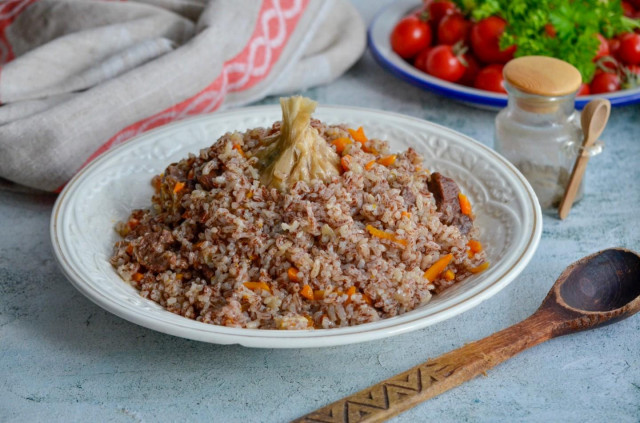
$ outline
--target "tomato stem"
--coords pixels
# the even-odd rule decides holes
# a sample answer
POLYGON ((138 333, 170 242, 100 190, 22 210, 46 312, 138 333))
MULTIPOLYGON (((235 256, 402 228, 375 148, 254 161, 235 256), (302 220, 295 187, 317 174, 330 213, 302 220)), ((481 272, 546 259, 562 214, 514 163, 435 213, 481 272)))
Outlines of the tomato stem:
POLYGON ((430 15, 428 11, 428 10, 425 9, 416 15, 420 21, 424 22, 428 22, 430 19, 430 15))
POLYGON ((456 42, 452 47, 453 52, 460 62, 465 68, 469 67, 468 61, 464 58, 464 54, 466 54, 469 48, 465 45, 463 40, 459 40, 461 41, 456 42))
POLYGON ((618 73, 619 65, 616 59, 610 56, 604 56, 596 61, 596 67, 606 73, 618 73))

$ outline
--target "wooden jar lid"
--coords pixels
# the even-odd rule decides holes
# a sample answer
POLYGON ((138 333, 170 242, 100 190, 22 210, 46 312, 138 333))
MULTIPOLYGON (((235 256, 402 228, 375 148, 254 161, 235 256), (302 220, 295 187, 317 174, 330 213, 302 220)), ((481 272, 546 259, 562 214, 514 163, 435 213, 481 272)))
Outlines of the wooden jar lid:
POLYGON ((524 56, 512 60, 505 65, 504 70, 504 77, 507 82, 514 87, 525 93, 549 97, 563 96, 576 92, 579 88, 582 82, 581 74, 574 66, 562 60, 550 57, 542 56, 524 56))

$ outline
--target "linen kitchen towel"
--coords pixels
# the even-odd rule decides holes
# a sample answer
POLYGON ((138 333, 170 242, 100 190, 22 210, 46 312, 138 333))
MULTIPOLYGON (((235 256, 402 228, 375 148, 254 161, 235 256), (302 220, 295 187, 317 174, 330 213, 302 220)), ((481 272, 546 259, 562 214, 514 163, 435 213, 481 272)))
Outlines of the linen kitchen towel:
POLYGON ((0 5, 0 177, 21 185, 51 191, 59 190, 79 169, 103 152, 145 131, 182 118, 249 103, 270 94, 284 94, 332 81, 357 61, 365 47, 365 29, 362 20, 347 0, 145 0, 123 1, 33 0, 5 0, 0 5))

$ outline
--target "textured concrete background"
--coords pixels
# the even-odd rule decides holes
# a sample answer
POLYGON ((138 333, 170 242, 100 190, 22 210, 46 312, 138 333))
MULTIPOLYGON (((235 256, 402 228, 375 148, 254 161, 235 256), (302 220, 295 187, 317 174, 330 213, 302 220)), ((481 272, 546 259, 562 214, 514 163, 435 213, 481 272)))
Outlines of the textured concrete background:
MULTIPOLYGON (((530 265, 511 285, 485 303, 457 317, 420 331, 384 340, 343 347, 303 350, 264 350, 206 344, 172 337, 139 327, 104 311, 79 294, 56 267, 49 242, 48 225, 54 197, 0 192, 0 421, 169 421, 184 420, 232 422, 289 420, 393 375, 419 363, 520 321, 534 311, 562 270, 578 258, 606 247, 621 246, 640 251, 640 165, 640 105, 614 110, 610 125, 603 136, 607 144, 605 152, 589 164, 586 195, 564 223, 546 215, 541 244, 530 265)), ((520 355, 480 377, 396 417, 396 422, 435 421, 442 422, 493 421, 640 422, 640 315, 611 326, 550 341, 520 355)), ((491 146, 494 113, 473 109, 416 89, 382 71, 368 53, 349 72, 333 84, 303 93, 325 104, 342 104, 381 108, 426 119, 454 128, 491 146)), ((367 21, 385 1, 361 1, 356 3, 367 21)))

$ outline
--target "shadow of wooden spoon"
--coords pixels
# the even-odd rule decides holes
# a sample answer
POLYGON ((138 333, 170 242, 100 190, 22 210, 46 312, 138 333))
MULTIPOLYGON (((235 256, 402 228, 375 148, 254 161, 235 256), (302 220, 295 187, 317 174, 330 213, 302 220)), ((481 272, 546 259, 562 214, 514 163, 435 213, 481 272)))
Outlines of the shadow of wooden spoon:
POLYGON ((416 366, 409 370, 295 420, 297 422, 376 422, 383 421, 481 374, 524 350, 555 337, 610 324, 630 316, 640 311, 640 256, 635 252, 623 249, 607 249, 581 259, 568 267, 559 277, 537 311, 527 319, 481 340, 472 343, 416 366))

